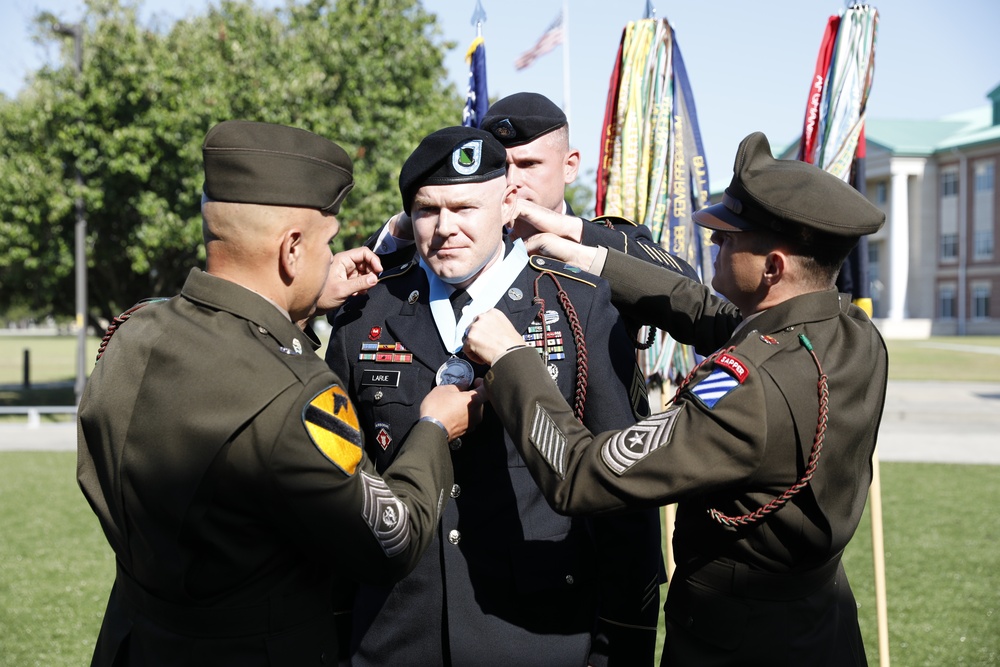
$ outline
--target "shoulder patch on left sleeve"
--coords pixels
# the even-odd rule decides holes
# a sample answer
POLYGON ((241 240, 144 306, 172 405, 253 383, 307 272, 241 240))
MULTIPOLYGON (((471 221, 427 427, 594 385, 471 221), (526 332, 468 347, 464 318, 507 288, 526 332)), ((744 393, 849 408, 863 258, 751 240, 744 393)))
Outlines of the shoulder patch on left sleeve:
POLYGON ((749 375, 749 371, 746 365, 742 361, 727 353, 723 353, 714 361, 715 365, 728 370, 738 381, 741 385, 746 380, 749 375))
POLYGON ((576 266, 562 262, 558 260, 546 257, 536 255, 529 258, 529 264, 533 270, 540 272, 546 272, 555 274, 561 276, 595 287, 597 283, 598 278, 576 266))
POLYGON ((314 444, 325 457, 348 475, 353 475, 362 457, 362 438, 357 415, 353 406, 344 389, 337 385, 332 385, 316 395, 303 409, 302 415, 303 424, 314 444))
POLYGON ((700 380, 690 388, 690 393, 709 409, 713 409, 719 401, 740 386, 749 376, 749 369, 747 364, 741 360, 727 353, 723 353, 713 361, 716 368, 712 373, 700 380))

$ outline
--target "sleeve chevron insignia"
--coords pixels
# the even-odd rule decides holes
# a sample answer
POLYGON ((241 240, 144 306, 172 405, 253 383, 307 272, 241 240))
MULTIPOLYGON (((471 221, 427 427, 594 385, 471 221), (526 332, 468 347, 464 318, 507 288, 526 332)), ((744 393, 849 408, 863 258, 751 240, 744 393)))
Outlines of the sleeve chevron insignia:
POLYGON ((324 456, 347 474, 353 476, 362 457, 362 437, 356 412, 344 390, 336 385, 331 385, 313 398, 304 408, 302 414, 302 421, 312 441, 324 456))

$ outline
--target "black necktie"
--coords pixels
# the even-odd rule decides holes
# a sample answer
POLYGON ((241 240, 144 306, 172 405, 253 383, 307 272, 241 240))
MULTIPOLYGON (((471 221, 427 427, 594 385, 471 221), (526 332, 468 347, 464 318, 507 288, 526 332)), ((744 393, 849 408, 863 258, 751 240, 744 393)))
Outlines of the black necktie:
POLYGON ((464 306, 468 304, 471 299, 471 297, 466 290, 461 288, 455 290, 449 297, 454 311, 456 323, 460 320, 464 306))

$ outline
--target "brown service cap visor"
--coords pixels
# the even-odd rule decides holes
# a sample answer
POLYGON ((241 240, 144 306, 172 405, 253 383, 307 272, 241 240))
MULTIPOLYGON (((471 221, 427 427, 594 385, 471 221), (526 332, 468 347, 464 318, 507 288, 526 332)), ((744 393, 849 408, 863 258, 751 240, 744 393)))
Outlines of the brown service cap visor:
POLYGON ((722 203, 715 204, 695 211, 692 216, 694 221, 701 226, 718 231, 735 232, 752 231, 758 227, 737 215, 733 209, 738 207, 740 203, 724 193, 722 203))

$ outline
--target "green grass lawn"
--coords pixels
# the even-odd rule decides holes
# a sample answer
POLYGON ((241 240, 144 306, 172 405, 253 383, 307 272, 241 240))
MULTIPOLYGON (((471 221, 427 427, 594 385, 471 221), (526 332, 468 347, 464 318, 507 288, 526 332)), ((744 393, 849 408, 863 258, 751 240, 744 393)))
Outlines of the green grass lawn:
MULTIPOLYGON (((891 661, 899 667, 1000 665, 1000 562, 1000 525, 996 508, 1000 505, 1000 466, 887 463, 881 464, 891 661)), ((83 665, 88 664, 114 574, 113 558, 98 524, 75 483, 75 454, 71 452, 0 452, 0 522, 4 533, 0 545, 0 667, 83 665)), ((867 517, 845 554, 845 565, 857 598, 869 663, 879 664, 869 523, 867 517)))
MULTIPOLYGON (((77 341, 75 336, 6 336, 0 336, 0 406, 34 405, 39 406, 60 406, 73 405, 75 401, 74 389, 77 341), (28 351, 28 378, 31 387, 24 390, 25 360, 25 351, 28 351)), ((84 365, 89 375, 101 341, 96 337, 89 337, 87 341, 87 353, 84 365)), ((64 415, 41 415, 42 421, 66 421, 72 417, 64 415)), ((0 423, 26 420, 25 416, 14 416, 0 415, 0 423)))
MULTIPOLYGON (((75 336, 11 336, 0 336, 0 385, 20 384, 23 382, 24 356, 25 351, 29 352, 30 362, 29 375, 32 384, 43 384, 57 382, 71 382, 75 379, 77 339, 75 336)), ((87 340, 87 355, 85 359, 85 367, 88 373, 92 368, 100 342, 100 338, 90 336, 87 340)))
MULTIPOLYGON (((1000 509, 1000 466, 988 466, 886 462, 881 464, 883 523, 891 664, 901 667, 1000 666, 1000 509)), ((870 519, 867 508, 863 522, 845 553, 844 564, 859 605, 859 613, 869 664, 878 666, 878 650, 870 519)))
MULTIPOLYGON (((1000 556, 1000 466, 980 466, 885 463, 881 464, 891 660, 897 666, 1000 665, 1000 556)), ((0 667, 79 665, 88 663, 113 576, 114 561, 96 520, 75 484, 75 454, 71 452, 0 452, 0 610, 0 667)), ((76 342, 75 337, 0 337, 0 405, 72 405, 76 342), (32 391, 17 388, 23 377, 23 350, 30 349, 32 391), (47 383, 62 383, 54 388, 37 387, 47 383)), ((1000 356, 965 347, 1000 349, 1000 337, 966 337, 908 341, 888 341, 891 380, 1000 381, 1000 356)), ((845 565, 857 598, 869 663, 879 664, 870 531, 867 515, 845 555, 845 565)), ((92 367, 100 339, 88 339, 88 369, 92 367)))
POLYGON ((4 667, 49 666, 65 665, 77 667, 89 663, 114 574, 114 558, 94 515, 75 483, 75 452, 0 452, 0 524, 3 528, 0 550, 0 662, 4 667))
MULTIPOLYGON (((77 339, 72 336, 0 336, 0 387, 13 385, 14 389, 0 390, 0 405, 35 404, 72 404, 72 386, 75 376, 77 339), (69 385, 69 403, 39 402, 30 403, 18 402, 24 371, 24 350, 30 353, 30 380, 33 385, 60 383, 69 385)), ((890 359, 889 379, 908 380, 1000 381, 1000 336, 969 336, 965 337, 936 337, 926 340, 887 340, 890 359), (964 348, 988 348, 998 353, 992 354, 964 348)), ((87 340, 87 354, 85 365, 88 372, 92 369, 100 341, 96 336, 87 340)), ((59 390, 36 390, 31 398, 36 401, 43 400, 51 393, 59 390)), ((65 389, 57 396, 64 397, 65 389)))
POLYGON ((925 340, 888 340, 887 345, 889 353, 889 378, 893 380, 940 380, 1000 382, 1000 336, 968 336, 964 337, 935 337, 925 340), (987 353, 976 348, 987 348, 993 352, 987 353))

